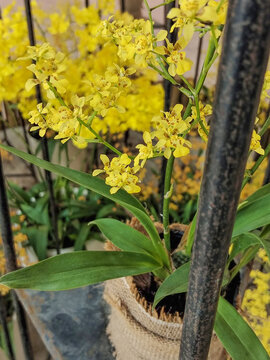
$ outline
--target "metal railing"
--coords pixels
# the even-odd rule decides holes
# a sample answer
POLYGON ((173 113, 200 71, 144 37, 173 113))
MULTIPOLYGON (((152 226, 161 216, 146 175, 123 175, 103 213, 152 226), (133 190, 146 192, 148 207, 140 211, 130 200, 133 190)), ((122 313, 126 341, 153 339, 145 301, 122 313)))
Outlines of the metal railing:
MULTIPOLYGON (((270 2, 261 0, 230 0, 222 55, 219 68, 217 88, 203 180, 202 183, 190 278, 180 351, 180 360, 203 360, 207 358, 214 322, 223 274, 244 172, 252 130, 269 53, 270 39, 270 2)), ((12 271, 17 268, 8 206, 1 157, 0 160, 0 220, 7 271, 12 271)), ((19 323, 26 360, 33 359, 30 342, 28 337, 24 312, 14 291, 13 298, 19 323)), ((46 171, 46 179, 50 196, 50 209, 58 251, 59 245, 57 233, 57 210, 54 198, 51 174, 46 171)), ((4 332, 10 359, 15 359, 7 328, 4 304, 0 296, 0 319, 4 332)), ((30 0, 25 0, 25 6, 30 45, 35 45, 35 35, 31 12, 30 0)), ((171 86, 165 81, 165 110, 169 110, 171 86)), ((202 48, 202 40, 200 40, 195 68, 195 83, 198 74, 202 48)), ((49 160, 46 138, 42 141, 44 159, 49 160)), ((38 102, 42 102, 40 87, 36 87, 36 97, 38 102)), ((120 1, 121 10, 125 12, 125 0, 120 1)), ((269 182, 270 164, 267 170, 265 181, 269 182)), ((170 21, 166 18, 164 28, 170 28, 170 21)), ((175 4, 166 4, 166 11, 175 4)), ((89 7, 89 1, 85 0, 85 6, 89 7)))

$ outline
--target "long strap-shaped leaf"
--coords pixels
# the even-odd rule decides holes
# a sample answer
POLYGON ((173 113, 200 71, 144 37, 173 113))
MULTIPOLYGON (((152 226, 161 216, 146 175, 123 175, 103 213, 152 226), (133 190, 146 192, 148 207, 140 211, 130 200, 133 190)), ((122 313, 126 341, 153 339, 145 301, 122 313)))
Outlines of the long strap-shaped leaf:
POLYGON ((168 255, 161 241, 158 233, 153 223, 145 211, 141 203, 133 196, 121 189, 115 194, 110 194, 110 187, 101 179, 79 171, 75 170, 51 163, 19 150, 12 147, 0 144, 0 147, 13 154, 39 167, 52 172, 84 187, 116 202, 130 211, 134 216, 138 218, 148 233, 158 253, 163 264, 170 270, 170 264, 168 255))
POLYGON ((22 288, 34 289, 44 291, 55 291, 72 289, 96 283, 110 279, 141 274, 157 270, 161 266, 152 257, 141 253, 127 252, 87 251, 80 251, 59 255, 42 261, 34 265, 12 272, 6 274, 0 278, 0 283, 9 287, 17 289, 22 288))
MULTIPOLYGON (((234 360, 269 360, 269 357, 259 339, 247 323, 236 310, 233 306, 232 306, 224 299, 220 296, 215 322, 215 330, 219 338, 228 352, 234 360)), ((180 267, 161 284, 155 296, 154 303, 154 308, 164 297, 175 294, 187 292, 190 265, 190 261, 180 267)))
POLYGON ((269 360, 270 358, 265 349, 256 335, 246 322, 236 310, 233 306, 229 304, 226 300, 220 297, 216 316, 214 329, 226 350, 229 353, 233 360, 269 360))
POLYGON ((90 225, 97 225, 106 238, 110 240, 115 246, 124 251, 134 252, 141 253, 145 253, 156 258, 156 250, 151 241, 143 234, 130 226, 115 219, 109 218, 103 219, 97 219, 91 222, 90 225))

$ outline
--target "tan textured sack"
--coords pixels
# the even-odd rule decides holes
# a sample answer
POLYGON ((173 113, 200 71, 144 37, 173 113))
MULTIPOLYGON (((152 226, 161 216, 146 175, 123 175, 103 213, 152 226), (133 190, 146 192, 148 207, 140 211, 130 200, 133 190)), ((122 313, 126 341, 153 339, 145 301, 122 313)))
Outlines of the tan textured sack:
MULTIPOLYGON (((178 360, 179 356, 179 348, 182 329, 182 321, 178 314, 168 316, 163 312, 159 316, 154 312, 152 317, 151 309, 147 304, 146 300, 141 298, 131 278, 122 278, 111 280, 106 282, 104 294, 104 298, 111 306, 111 313, 107 330, 111 342, 115 349, 116 360, 178 360)), ((226 353, 216 335, 213 333, 208 359, 215 360, 226 360, 226 353)))

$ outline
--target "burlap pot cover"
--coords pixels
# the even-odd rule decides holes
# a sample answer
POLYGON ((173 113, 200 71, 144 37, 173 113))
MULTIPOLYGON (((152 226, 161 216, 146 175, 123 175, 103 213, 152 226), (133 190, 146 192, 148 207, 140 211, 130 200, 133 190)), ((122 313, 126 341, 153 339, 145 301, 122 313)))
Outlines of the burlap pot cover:
MULTIPOLYGON (((115 350, 115 359, 120 360, 179 360, 179 353, 180 341, 182 330, 182 320, 178 314, 168 316, 163 312, 158 316, 156 312, 152 313, 151 308, 144 299, 140 297, 131 278, 122 278, 111 280, 106 282, 104 294, 104 298, 111 307, 111 313, 107 329, 108 336, 115 350)), ((213 333, 208 359, 215 360, 224 360, 227 358, 226 353, 220 342, 215 334, 213 333)))

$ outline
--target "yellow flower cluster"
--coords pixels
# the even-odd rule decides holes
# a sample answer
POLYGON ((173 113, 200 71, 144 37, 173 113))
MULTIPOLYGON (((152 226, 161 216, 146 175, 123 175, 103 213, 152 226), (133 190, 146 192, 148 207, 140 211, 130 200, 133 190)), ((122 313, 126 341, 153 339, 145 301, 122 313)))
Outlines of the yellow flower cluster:
POLYGON ((17 58, 24 55, 27 44, 28 46, 27 27, 23 14, 23 10, 19 11, 13 12, 14 4, 12 4, 2 9, 2 17, 0 20, 0 46, 1 50, 0 55, 0 102, 4 100, 9 101, 18 102, 18 100, 24 92, 24 85, 29 77, 29 75, 25 68, 16 62, 17 58))
POLYGON ((270 301, 270 282, 269 261, 265 251, 261 249, 258 254, 260 261, 266 263, 265 267, 268 267, 267 272, 263 272, 258 270, 251 270, 250 276, 255 287, 250 288, 246 290, 243 301, 242 307, 245 312, 248 322, 262 342, 269 354, 270 354, 270 337, 269 333, 270 325, 270 317, 269 313, 268 308, 270 301))
POLYGON ((83 121, 88 118, 83 114, 82 109, 85 104, 85 98, 83 97, 80 98, 76 95, 71 98, 72 110, 66 106, 59 106, 55 108, 48 103, 44 108, 42 104, 37 104, 37 110, 34 110, 29 113, 30 117, 29 122, 36 125, 31 128, 31 131, 39 130, 39 134, 41 137, 45 135, 47 128, 52 129, 58 133, 55 137, 55 139, 60 139, 63 143, 72 137, 76 142, 84 141, 80 139, 80 124, 77 118, 79 118, 83 121))
POLYGON ((29 46, 27 50, 27 56, 19 58, 17 60, 32 60, 35 62, 26 68, 31 71, 35 76, 35 79, 32 78, 27 80, 25 87, 26 91, 31 90, 35 85, 42 84, 44 89, 46 90, 48 99, 54 99, 55 96, 50 87, 50 85, 54 86, 61 95, 65 93, 68 83, 66 79, 62 78, 62 73, 66 70, 66 66, 64 63, 65 55, 60 52, 56 52, 54 48, 47 43, 43 43, 45 44, 34 46, 29 46))
POLYGON ((190 151, 191 145, 190 141, 186 140, 184 136, 183 136, 189 129, 191 118, 183 120, 181 114, 184 105, 178 104, 169 112, 165 112, 160 116, 153 119, 153 125, 155 129, 152 133, 152 138, 157 138, 158 141, 155 147, 158 152, 164 152, 164 155, 168 160, 173 153, 174 158, 181 157, 187 155, 190 151))
POLYGON ((191 143, 187 140, 182 135, 189 130, 191 117, 186 120, 183 120, 181 114, 184 105, 177 104, 170 112, 163 112, 161 116, 154 117, 152 122, 154 129, 151 133, 146 131, 143 135, 144 144, 146 145, 140 144, 135 147, 140 151, 134 159, 134 167, 132 168, 128 167, 126 175, 122 174, 125 167, 120 166, 120 164, 130 165, 131 159, 125 154, 119 157, 113 158, 110 164, 108 158, 101 154, 101 159, 104 165, 104 170, 95 170, 93 174, 95 176, 101 173, 105 172, 107 176, 106 183, 112 187, 111 192, 113 193, 122 188, 123 188, 130 193, 140 192, 140 188, 137 184, 140 179, 135 175, 145 164, 147 159, 153 158, 155 154, 164 155, 168 160, 173 153, 173 157, 182 157, 190 153, 191 143), (115 174, 116 168, 116 164, 120 167, 119 173, 115 174), (125 182, 126 176, 127 174, 128 178, 128 187, 125 182), (153 139, 158 140, 154 146, 153 144, 153 139), (130 185, 133 181, 133 186, 130 185))
MULTIPOLYGON (((58 105, 54 95, 51 90, 50 83, 57 91, 73 112, 72 99, 75 93, 80 98, 86 97, 84 109, 88 116, 94 111, 90 103, 96 106, 101 117, 95 117, 92 121, 92 125, 96 132, 111 133, 123 132, 130 128, 137 131, 149 130, 151 118, 163 107, 163 89, 161 84, 157 84, 157 76, 152 70, 146 69, 142 70, 132 59, 124 63, 117 55, 118 47, 113 43, 107 44, 103 37, 97 35, 97 30, 101 23, 103 15, 113 12, 114 1, 99 1, 98 7, 92 6, 79 8, 78 5, 62 9, 60 14, 56 13, 46 14, 33 0, 32 5, 37 41, 45 43, 34 48, 29 48, 27 55, 28 36, 24 9, 11 6, 3 9, 3 17, 0 21, 0 45, 3 50, 0 56, 0 100, 10 101, 17 104, 23 116, 27 119, 29 111, 33 110, 36 104, 34 86, 42 82, 42 92, 44 104, 49 103, 43 115, 43 122, 51 119, 50 111, 58 112, 58 105), (110 81, 114 74, 109 75, 107 71, 110 66, 115 72, 117 65, 121 70, 119 75, 121 84, 116 85, 115 81, 110 81), (127 83, 123 82, 128 78, 123 75, 123 69, 136 68, 136 72, 127 83), (146 96, 151 93, 154 106, 150 106, 146 96), (106 90, 99 91, 103 86, 106 81, 106 90), (122 91, 118 91, 118 85, 122 86, 122 91), (36 62, 31 65, 31 59, 36 62), (32 78, 34 72, 36 79, 32 78), (16 61, 17 57, 22 60, 16 61), (29 71, 25 71, 26 66, 29 71)), ((72 140, 78 147, 85 147, 88 140, 94 137, 84 126, 77 126, 76 135, 80 128, 80 138, 72 140)), ((128 24, 133 21, 132 16, 125 14, 116 14, 115 18, 128 24)), ((50 127, 43 124, 40 129, 44 129, 50 127)), ((70 137, 60 135, 60 139, 66 139, 70 137)), ((32 112, 30 116, 32 122, 32 112)))
POLYGON ((134 58, 136 65, 143 67, 147 67, 149 62, 155 61, 155 57, 152 51, 154 42, 164 40, 167 33, 161 30, 155 39, 152 33, 151 24, 149 20, 137 19, 127 24, 122 20, 114 20, 110 19, 104 21, 101 26, 99 32, 106 40, 114 42, 118 48, 117 54, 122 61, 128 61, 134 58))
POLYGON ((212 106, 208 104, 204 106, 202 102, 200 100, 199 105, 199 115, 195 106, 192 107, 192 112, 191 117, 197 124, 198 122, 198 132, 201 137, 206 142, 208 138, 207 133, 209 132, 210 126, 208 125, 207 118, 208 117, 213 114, 212 113, 212 106))
POLYGON ((171 76, 180 75, 182 75, 191 69, 192 65, 193 64, 191 60, 186 58, 186 54, 182 49, 184 48, 183 41, 182 39, 179 40, 175 42, 175 44, 170 43, 166 37, 166 40, 167 46, 160 46, 155 49, 155 52, 161 55, 163 55, 167 56, 167 63, 169 64, 168 71, 171 76))
POLYGON ((113 194, 117 192, 121 187, 129 193, 136 193, 140 191, 140 187, 136 184, 140 179, 135 175, 141 167, 138 166, 130 167, 131 160, 126 153, 118 157, 114 157, 110 162, 109 158, 105 155, 101 155, 101 160, 104 166, 104 170, 96 170, 93 172, 93 176, 99 175, 101 173, 105 172, 107 176, 106 179, 106 184, 111 186, 110 192, 113 194))
POLYGON ((183 37, 185 47, 193 35, 195 30, 195 26, 199 25, 202 26, 210 24, 217 26, 225 24, 228 1, 218 2, 214 0, 179 0, 179 8, 174 8, 169 12, 167 16, 174 21, 171 31, 178 27, 180 33, 183 37))

